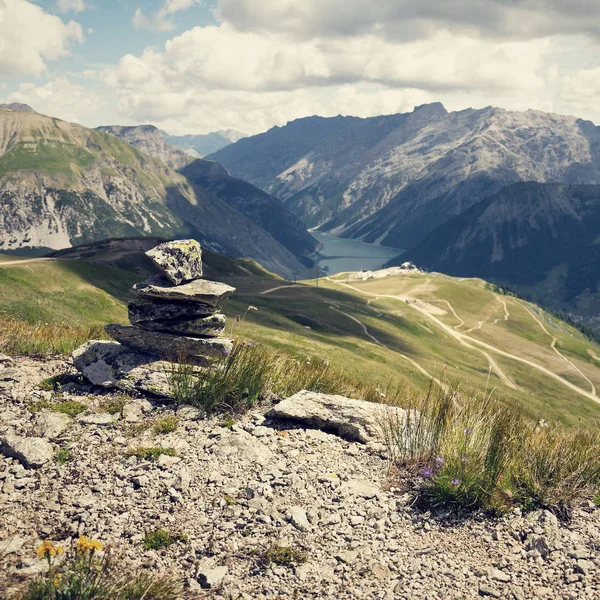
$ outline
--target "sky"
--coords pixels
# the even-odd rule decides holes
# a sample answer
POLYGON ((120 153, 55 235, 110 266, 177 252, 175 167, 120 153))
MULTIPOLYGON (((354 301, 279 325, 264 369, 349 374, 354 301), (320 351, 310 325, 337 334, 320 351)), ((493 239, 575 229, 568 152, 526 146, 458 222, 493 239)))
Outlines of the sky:
POLYGON ((252 135, 297 118, 313 115, 353 115, 363 117, 409 111, 416 105, 440 101, 450 110, 493 105, 512 110, 534 109, 576 116, 600 123, 600 0, 0 0, 0 102, 26 102, 39 112, 90 126, 115 124, 128 125, 152 123, 172 134, 202 133, 231 128, 252 135))

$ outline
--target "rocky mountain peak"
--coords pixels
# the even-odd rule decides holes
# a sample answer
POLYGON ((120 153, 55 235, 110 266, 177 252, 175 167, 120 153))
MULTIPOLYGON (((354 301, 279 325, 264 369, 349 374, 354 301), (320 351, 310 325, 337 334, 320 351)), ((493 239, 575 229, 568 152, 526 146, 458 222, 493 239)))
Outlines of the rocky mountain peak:
POLYGON ((15 111, 20 112, 32 112, 32 113, 36 112, 32 107, 28 105, 23 103, 14 102, 12 103, 4 104, 0 104, 0 109, 15 111))

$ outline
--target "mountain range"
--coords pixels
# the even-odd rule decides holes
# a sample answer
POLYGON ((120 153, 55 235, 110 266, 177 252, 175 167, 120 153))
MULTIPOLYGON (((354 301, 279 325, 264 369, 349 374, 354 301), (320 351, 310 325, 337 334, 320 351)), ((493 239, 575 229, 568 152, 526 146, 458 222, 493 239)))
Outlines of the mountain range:
POLYGON ((243 133, 232 129, 228 129, 204 134, 190 134, 178 136, 169 134, 161 130, 161 132, 166 142, 173 146, 180 148, 190 155, 196 158, 200 158, 210 154, 216 152, 226 146, 243 138, 248 137, 243 133))
MULTIPOLYGON (((0 112, 0 251, 22 252, 28 248, 41 252, 110 237, 153 235, 167 237, 193 236, 209 248, 236 257, 252 258, 274 272, 288 276, 296 273, 301 277, 310 275, 312 262, 309 258, 317 243, 296 218, 280 205, 278 229, 282 230, 300 228, 296 242, 300 248, 297 255, 284 246, 252 219, 197 181, 192 182, 160 160, 111 134, 90 129, 33 112, 10 109, 0 112)), ((151 127, 146 133, 147 151, 155 151, 151 139, 157 140, 151 127)), ((132 140, 137 135, 129 128, 122 128, 121 133, 132 140)), ((164 147, 157 147, 157 153, 164 151, 164 147)), ((265 193, 257 190, 259 197, 265 193)))
POLYGON ((338 235, 405 249, 415 246, 437 227, 511 183, 526 181, 595 184, 600 182, 600 128, 580 119, 535 111, 513 112, 491 107, 449 112, 439 103, 417 107, 410 113, 368 118, 345 117, 300 119, 225 147, 209 157, 219 162, 232 174, 262 188, 278 197, 309 226, 338 235))

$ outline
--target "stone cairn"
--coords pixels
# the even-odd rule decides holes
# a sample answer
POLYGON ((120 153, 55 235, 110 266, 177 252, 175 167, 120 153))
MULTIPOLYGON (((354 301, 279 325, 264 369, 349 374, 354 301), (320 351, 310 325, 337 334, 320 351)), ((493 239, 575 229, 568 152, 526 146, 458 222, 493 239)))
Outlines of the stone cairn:
POLYGON ((161 244, 145 253, 161 272, 132 287, 135 298, 128 305, 131 327, 111 323, 105 327, 106 332, 118 343, 101 341, 89 342, 74 352, 74 364, 88 380, 97 385, 156 392, 160 395, 170 395, 164 376, 166 361, 172 365, 183 363, 202 367, 209 365, 212 360, 228 356, 233 349, 233 340, 222 337, 227 319, 220 311, 223 304, 236 289, 225 284, 203 279, 201 244, 194 240, 180 240, 161 244))

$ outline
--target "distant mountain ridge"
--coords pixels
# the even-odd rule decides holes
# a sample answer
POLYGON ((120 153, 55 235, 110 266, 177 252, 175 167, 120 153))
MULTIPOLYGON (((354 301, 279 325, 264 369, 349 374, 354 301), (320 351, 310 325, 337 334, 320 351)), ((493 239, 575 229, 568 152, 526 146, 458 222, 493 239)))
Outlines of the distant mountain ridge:
POLYGON ((0 104, 0 109, 15 111, 22 112, 36 112, 32 107, 28 105, 23 103, 14 102, 12 103, 4 104, 0 104))
POLYGON ((222 163, 232 175, 248 181, 277 196, 309 226, 338 235, 400 248, 413 248, 438 227, 509 184, 524 181, 593 184, 600 183, 600 129, 589 121, 537 111, 513 112, 491 107, 448 112, 439 102, 414 108, 414 112, 363 119, 355 117, 307 117, 239 141, 218 151, 208 157, 222 163))
POLYGON ((178 136, 169 134, 164 131, 161 132, 166 142, 185 151, 196 158, 201 158, 217 151, 241 139, 248 136, 243 133, 232 129, 228 129, 204 134, 190 134, 178 136))
POLYGON ((189 236, 197 238, 209 249, 235 257, 250 257, 271 271, 288 276, 297 273, 308 277, 312 271, 306 264, 306 254, 295 255, 257 224, 206 188, 188 182, 184 176, 168 167, 165 163, 144 153, 113 135, 31 112, 0 110, 0 251, 21 251, 28 248, 57 249, 111 237, 145 236, 176 237, 189 236))

